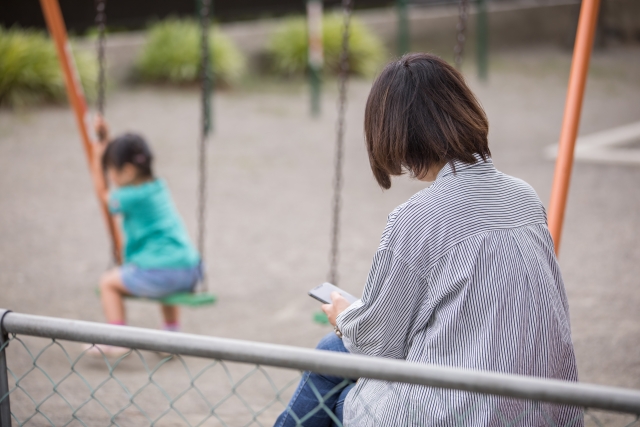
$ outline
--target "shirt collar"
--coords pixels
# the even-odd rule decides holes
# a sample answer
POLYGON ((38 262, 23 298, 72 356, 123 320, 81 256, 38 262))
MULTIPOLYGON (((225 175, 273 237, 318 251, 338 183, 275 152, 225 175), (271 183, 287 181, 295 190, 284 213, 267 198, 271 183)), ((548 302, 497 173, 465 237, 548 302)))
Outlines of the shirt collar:
POLYGON ((449 175, 453 173, 457 173, 463 170, 472 168, 477 167, 482 167, 483 165, 487 165, 494 166, 491 157, 487 156, 485 161, 482 156, 476 153, 474 156, 476 159, 476 163, 471 164, 463 162, 456 160, 453 161, 453 168, 451 162, 444 165, 437 175, 436 180, 442 177, 449 175))

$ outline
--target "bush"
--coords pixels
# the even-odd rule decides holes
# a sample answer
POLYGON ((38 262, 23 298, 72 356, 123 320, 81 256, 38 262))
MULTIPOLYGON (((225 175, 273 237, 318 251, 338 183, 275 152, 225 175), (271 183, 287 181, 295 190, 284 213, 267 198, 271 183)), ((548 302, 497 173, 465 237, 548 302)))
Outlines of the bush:
MULTIPOLYGON (((14 28, 7 30, 0 27, 0 104, 15 107, 44 102, 58 102, 66 99, 66 95, 63 76, 54 45, 42 32, 14 28)), ((95 85, 97 73, 97 62, 87 53, 75 53, 74 56, 81 81, 88 96, 92 96, 95 92, 95 85)))
MULTIPOLYGON (((306 20, 302 17, 293 17, 284 21, 282 25, 269 40, 268 51, 275 72, 287 75, 303 73, 308 69, 308 37, 306 20)), ((351 73, 363 76, 373 76, 386 58, 386 51, 382 43, 365 25, 353 17, 350 24, 349 51, 349 68, 351 73)), ((343 18, 340 14, 324 15, 323 22, 323 34, 324 64, 325 72, 335 73, 339 72, 339 61, 342 48, 343 18)))
MULTIPOLYGON (((149 28, 146 44, 137 61, 136 70, 138 77, 144 81, 154 82, 187 83, 199 81, 201 56, 200 41, 201 35, 198 23, 193 20, 182 20, 171 18, 155 24, 149 28)), ((216 28, 209 34, 210 52, 216 82, 223 85, 230 85, 242 75, 245 69, 245 58, 229 38, 228 38, 216 28)))

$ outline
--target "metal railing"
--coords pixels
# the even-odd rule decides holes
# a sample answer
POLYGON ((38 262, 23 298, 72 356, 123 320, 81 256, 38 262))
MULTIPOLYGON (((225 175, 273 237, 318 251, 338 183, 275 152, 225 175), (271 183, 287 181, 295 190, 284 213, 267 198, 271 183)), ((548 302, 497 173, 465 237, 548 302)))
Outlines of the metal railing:
MULTIPOLYGON (((468 370, 253 342, 160 331, 22 314, 0 310, 0 323, 3 332, 0 344, 0 426, 20 425, 218 425, 229 426, 272 425, 275 419, 285 408, 303 371, 347 378, 366 378, 472 392, 485 397, 496 395, 536 402, 529 411, 545 402, 585 408, 586 425, 640 425, 640 391, 578 383, 468 370), (88 348, 76 343, 103 344, 135 349, 120 357, 112 358, 105 354, 90 356, 88 348)), ((505 420, 504 425, 520 425, 512 420, 505 420)), ((319 410, 329 411, 320 401, 319 410)))

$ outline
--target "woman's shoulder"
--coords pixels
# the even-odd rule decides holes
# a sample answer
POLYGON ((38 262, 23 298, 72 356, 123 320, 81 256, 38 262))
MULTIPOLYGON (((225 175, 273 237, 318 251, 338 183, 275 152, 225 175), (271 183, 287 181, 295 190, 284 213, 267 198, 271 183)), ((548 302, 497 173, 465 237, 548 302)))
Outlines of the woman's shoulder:
POLYGON ((411 222, 416 219, 414 214, 415 210, 421 206, 424 202, 423 199, 428 188, 425 188, 412 196, 410 199, 398 206, 388 215, 386 225, 382 235, 380 246, 382 249, 387 245, 394 231, 399 227, 407 227, 407 220, 411 222))
POLYGON ((546 215, 543 206, 534 189, 525 181, 502 173, 493 168, 485 173, 467 173, 463 171, 438 178, 431 186, 420 191, 390 213, 381 241, 381 249, 389 248, 396 252, 408 251, 414 253, 418 247, 434 249, 439 246, 445 248, 470 236, 485 231, 518 227, 524 225, 538 223, 546 223, 546 215))

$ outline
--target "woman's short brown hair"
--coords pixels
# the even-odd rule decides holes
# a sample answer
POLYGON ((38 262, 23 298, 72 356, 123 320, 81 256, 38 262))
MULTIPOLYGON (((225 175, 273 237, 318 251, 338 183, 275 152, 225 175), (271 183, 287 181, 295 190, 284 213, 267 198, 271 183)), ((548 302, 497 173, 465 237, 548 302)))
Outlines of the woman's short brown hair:
POLYGON ((391 186, 391 175, 402 175, 405 170, 419 178, 424 177, 432 166, 457 161, 472 164, 476 162, 475 153, 486 159, 490 154, 487 138, 488 132, 488 122, 482 107, 466 84, 461 74, 443 60, 432 54, 408 54, 386 66, 373 85, 367 101, 365 115, 365 134, 370 163, 374 176, 381 187, 387 189, 391 186))

